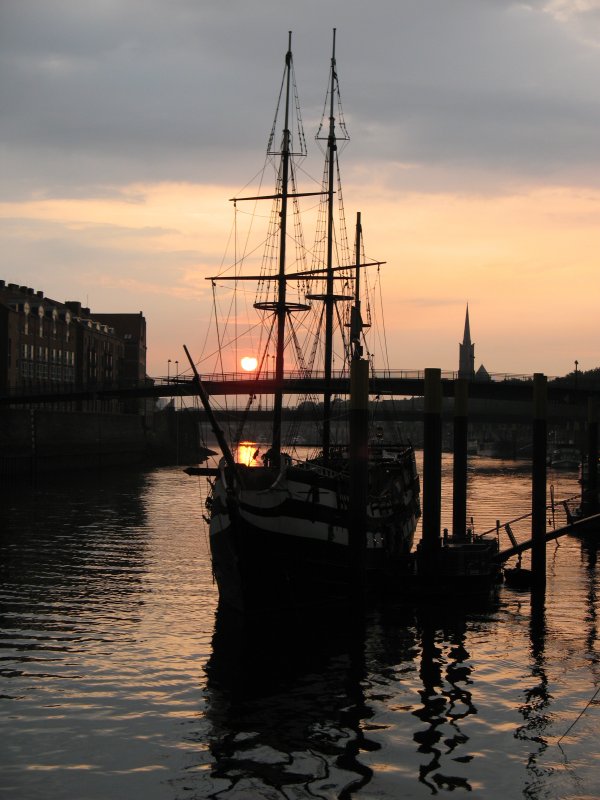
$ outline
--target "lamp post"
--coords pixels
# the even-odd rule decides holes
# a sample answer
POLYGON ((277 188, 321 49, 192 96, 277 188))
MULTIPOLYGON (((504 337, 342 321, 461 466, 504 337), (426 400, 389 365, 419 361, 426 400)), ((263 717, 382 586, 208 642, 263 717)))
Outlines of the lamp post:
POLYGON ((575 388, 577 388, 578 382, 578 364, 579 364, 578 360, 575 360, 574 365, 575 363, 575 388))
POLYGON ((167 381, 170 382, 170 369, 171 359, 168 359, 167 366, 167 381))

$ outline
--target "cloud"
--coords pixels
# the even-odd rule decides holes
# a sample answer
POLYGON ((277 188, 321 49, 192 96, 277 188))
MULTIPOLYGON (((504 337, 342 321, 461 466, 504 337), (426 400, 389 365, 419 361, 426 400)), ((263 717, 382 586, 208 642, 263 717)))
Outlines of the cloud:
POLYGON ((499 187, 528 179, 595 183, 599 164, 597 142, 600 108, 590 76, 600 71, 600 49, 577 36, 580 26, 599 16, 597 3, 526 3, 469 0, 441 3, 430 0, 376 0, 367 7, 357 0, 305 1, 299 10, 291 2, 230 0, 227 4, 153 0, 75 4, 68 0, 39 3, 29 0, 5 0, 0 15, 0 100, 4 114, 0 131, 4 196, 97 196, 111 186, 157 181, 222 182, 243 181, 259 167, 274 109, 289 28, 293 28, 296 69, 309 142, 314 134, 323 105, 332 27, 338 25, 338 65, 343 99, 352 140, 345 154, 350 171, 367 162, 384 169, 391 162, 413 165, 410 174, 401 176, 414 188, 421 179, 433 190, 459 185, 464 176, 472 187, 499 187))
POLYGON ((578 318, 594 318, 592 285, 597 251, 600 111, 595 76, 600 73, 600 4, 581 0, 373 0, 368 5, 358 0, 229 0, 225 3, 190 0, 97 0, 90 4, 68 0, 4 0, 0 6, 0 158, 2 168, 0 226, 5 279, 34 286, 57 298, 78 297, 103 310, 145 310, 156 364, 172 357, 181 340, 193 342, 210 311, 204 278, 218 266, 230 232, 228 201, 261 168, 281 78, 288 30, 292 30, 296 73, 309 148, 306 171, 320 177, 323 159, 313 140, 323 110, 333 27, 337 28, 337 64, 350 141, 341 156, 349 220, 360 197, 369 252, 388 261, 384 274, 395 332, 392 361, 399 366, 454 365, 466 301, 470 300, 477 342, 495 342, 492 359, 480 353, 488 368, 560 372, 551 359, 593 358, 594 339, 578 318), (562 345, 550 352, 544 343, 560 323, 562 345), (564 306, 564 287, 580 292, 580 303, 564 306), (525 348, 518 345, 532 325, 536 327, 525 348))

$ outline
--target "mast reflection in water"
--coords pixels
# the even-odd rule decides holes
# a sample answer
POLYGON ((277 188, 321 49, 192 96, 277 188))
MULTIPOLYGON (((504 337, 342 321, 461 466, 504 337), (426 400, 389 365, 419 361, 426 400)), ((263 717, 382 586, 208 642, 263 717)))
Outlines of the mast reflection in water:
MULTIPOLYGON (((67 481, 6 494, 0 506, 0 570, 0 722, 4 746, 0 752, 0 786, 5 797, 99 800, 142 796, 146 799, 213 798, 426 798, 448 792, 482 798, 596 797, 597 776, 595 744, 599 710, 595 702, 577 719, 598 686, 597 592, 597 551, 595 543, 567 537, 549 546, 547 600, 532 611, 529 596, 504 588, 484 606, 459 607, 452 596, 423 608, 391 608, 370 612, 364 620, 350 612, 331 618, 263 619, 253 625, 218 614, 205 529, 200 516, 206 491, 205 479, 193 481, 177 469, 161 469, 138 475, 97 476, 83 482, 67 481)), ((531 483, 527 466, 473 459, 477 469, 469 477, 469 512, 478 531, 528 510, 531 483)), ((576 494, 576 476, 550 474, 557 498, 576 494)), ((451 458, 444 456, 444 515, 451 515, 451 458)))

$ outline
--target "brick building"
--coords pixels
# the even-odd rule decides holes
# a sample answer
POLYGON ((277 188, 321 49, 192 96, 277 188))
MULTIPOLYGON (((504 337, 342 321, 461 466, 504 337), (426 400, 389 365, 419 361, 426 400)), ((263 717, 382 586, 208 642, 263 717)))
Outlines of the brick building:
MULTIPOLYGON (((44 296, 44 292, 0 280, 0 393, 13 393, 28 391, 61 391, 129 386, 145 379, 146 359, 146 326, 143 314, 93 314, 76 301, 59 302, 44 296)), ((85 410, 119 411, 119 403, 103 404, 101 409, 93 400, 85 404, 85 410)))

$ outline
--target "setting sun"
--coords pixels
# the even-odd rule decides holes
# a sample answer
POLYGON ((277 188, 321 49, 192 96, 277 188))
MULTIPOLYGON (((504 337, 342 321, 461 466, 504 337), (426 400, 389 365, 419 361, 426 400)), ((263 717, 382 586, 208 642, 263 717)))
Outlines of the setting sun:
POLYGON ((252 371, 256 370, 258 362, 256 358, 249 356, 244 356, 240 362, 243 370, 248 371, 252 371))

